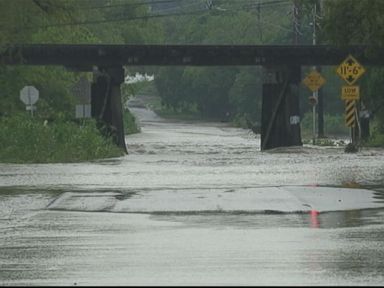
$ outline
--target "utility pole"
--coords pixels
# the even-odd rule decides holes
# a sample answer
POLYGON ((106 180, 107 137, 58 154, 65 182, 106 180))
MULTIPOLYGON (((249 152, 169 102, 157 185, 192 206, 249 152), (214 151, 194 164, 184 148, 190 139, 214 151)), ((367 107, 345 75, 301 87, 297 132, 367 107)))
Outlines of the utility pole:
POLYGON ((263 40, 262 28, 261 24, 262 26, 261 19, 261 5, 262 0, 259 0, 258 2, 257 9, 258 25, 259 31, 259 35, 260 41, 262 44, 263 40))
MULTIPOLYGON (((322 90, 320 89, 317 96, 318 98, 317 110, 318 116, 318 138, 323 138, 324 136, 324 101, 322 90)), ((317 0, 314 5, 314 15, 313 22, 315 34, 314 32, 315 42, 316 43, 320 42, 319 41, 318 36, 316 32, 317 24, 317 18, 321 15, 322 7, 322 2, 321 0, 317 0)), ((317 66, 317 70, 320 74, 321 72, 321 66, 317 66)))
POLYGON ((298 3, 298 0, 294 0, 293 5, 293 45, 298 45, 300 41, 300 7, 298 3))
MULTIPOLYGON (((312 23, 313 27, 313 44, 315 47, 316 43, 316 21, 317 7, 316 2, 313 9, 313 19, 312 23)), ((315 145, 316 141, 316 105, 313 105, 313 128, 313 145, 315 145)), ((316 102, 318 103, 318 90, 314 91, 313 92, 313 98, 317 100, 316 102)), ((317 71, 317 67, 315 66, 313 66, 313 70, 316 71, 317 71)))

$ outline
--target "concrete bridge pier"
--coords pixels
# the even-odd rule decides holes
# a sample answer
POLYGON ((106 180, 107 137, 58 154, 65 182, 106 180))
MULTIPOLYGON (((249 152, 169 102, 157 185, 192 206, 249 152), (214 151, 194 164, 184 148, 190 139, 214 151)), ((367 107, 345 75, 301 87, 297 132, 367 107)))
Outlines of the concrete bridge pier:
POLYGON ((298 146, 302 146, 300 122, 299 95, 299 86, 301 79, 301 67, 297 65, 283 66, 263 66, 262 108, 261 127, 261 151, 279 147, 298 146))
POLYGON ((121 94, 120 86, 124 81, 124 70, 122 66, 106 67, 99 66, 94 72, 94 77, 91 89, 91 116, 97 120, 98 127, 105 136, 111 136, 116 144, 127 154, 123 122, 123 114, 121 94))

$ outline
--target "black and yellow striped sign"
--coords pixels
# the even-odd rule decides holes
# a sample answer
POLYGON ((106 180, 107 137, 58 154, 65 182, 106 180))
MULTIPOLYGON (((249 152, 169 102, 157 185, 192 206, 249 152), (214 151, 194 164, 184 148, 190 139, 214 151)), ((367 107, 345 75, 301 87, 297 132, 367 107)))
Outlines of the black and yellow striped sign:
POLYGON ((354 100, 350 101, 346 101, 345 116, 345 118, 346 126, 351 127, 355 127, 355 117, 356 113, 355 111, 356 107, 355 102, 354 100))

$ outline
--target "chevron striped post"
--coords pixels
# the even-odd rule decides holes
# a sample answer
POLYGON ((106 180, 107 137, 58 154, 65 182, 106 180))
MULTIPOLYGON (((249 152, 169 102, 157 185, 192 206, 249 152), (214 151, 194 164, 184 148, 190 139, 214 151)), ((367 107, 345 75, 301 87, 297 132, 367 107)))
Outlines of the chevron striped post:
POLYGON ((358 120, 356 116, 357 116, 357 101, 355 100, 346 100, 345 103, 346 103, 345 112, 345 118, 346 126, 350 127, 351 129, 351 143, 352 147, 356 148, 357 144, 356 130, 355 127, 357 126, 357 122, 358 120))
POLYGON ((348 100, 344 102, 346 103, 345 111, 345 120, 346 126, 353 128, 356 124, 355 117, 356 101, 354 100, 348 100))

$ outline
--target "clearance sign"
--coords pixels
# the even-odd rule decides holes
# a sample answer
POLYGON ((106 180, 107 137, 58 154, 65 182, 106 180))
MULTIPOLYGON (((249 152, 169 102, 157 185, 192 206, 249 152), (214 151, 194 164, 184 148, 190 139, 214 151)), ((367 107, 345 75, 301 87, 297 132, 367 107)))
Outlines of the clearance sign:
POLYGON ((365 70, 363 66, 351 55, 349 55, 337 68, 336 72, 341 78, 347 82, 347 84, 352 85, 365 73, 365 70))
POLYGON ((337 67, 336 71, 339 76, 349 85, 347 86, 342 86, 341 97, 345 102, 345 118, 346 126, 351 127, 355 127, 357 111, 357 106, 356 101, 360 99, 360 90, 359 86, 353 84, 365 73, 365 69, 352 55, 348 55, 348 57, 337 67))

